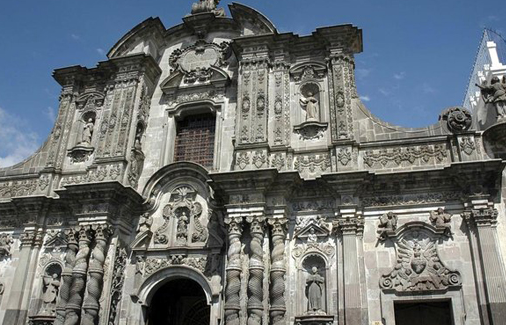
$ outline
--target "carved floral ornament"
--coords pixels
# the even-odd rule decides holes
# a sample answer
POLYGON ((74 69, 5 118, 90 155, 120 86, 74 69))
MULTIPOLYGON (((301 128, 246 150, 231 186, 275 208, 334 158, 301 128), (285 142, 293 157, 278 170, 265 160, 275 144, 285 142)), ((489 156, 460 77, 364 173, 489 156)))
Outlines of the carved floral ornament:
POLYGON ((466 109, 462 107, 452 107, 445 110, 439 118, 447 121, 447 125, 449 130, 454 133, 458 133, 469 130, 472 124, 472 117, 470 112, 466 109))
POLYGON ((213 43, 208 43, 203 40, 198 40, 195 44, 183 49, 177 49, 173 51, 169 59, 169 65, 173 68, 172 72, 181 72, 184 76, 184 82, 191 84, 197 82, 204 82, 208 81, 212 78, 214 71, 212 68, 223 67, 227 64, 226 62, 232 53, 229 42, 223 42, 219 44, 213 43))
POLYGON ((393 270, 388 274, 381 276, 379 285, 384 291, 403 292, 419 292, 441 290, 447 290, 453 288, 459 288, 461 285, 461 277, 459 272, 448 269, 440 259, 437 247, 439 239, 444 236, 444 232, 422 222, 410 222, 396 230, 395 233, 389 236, 394 243, 396 251, 396 263, 393 270))

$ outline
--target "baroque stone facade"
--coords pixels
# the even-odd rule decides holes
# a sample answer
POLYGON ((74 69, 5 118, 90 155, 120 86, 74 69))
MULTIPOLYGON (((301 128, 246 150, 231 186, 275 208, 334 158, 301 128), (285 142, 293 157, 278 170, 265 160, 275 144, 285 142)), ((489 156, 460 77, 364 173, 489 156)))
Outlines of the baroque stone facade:
POLYGON ((437 124, 415 130, 392 126, 374 117, 359 100, 354 78, 354 54, 362 52, 362 31, 351 24, 320 28, 308 37, 279 32, 265 16, 251 8, 237 3, 229 4, 230 18, 215 0, 200 0, 181 24, 167 29, 158 18, 148 18, 122 37, 108 53, 108 60, 91 69, 77 66, 55 70, 54 77, 62 87, 58 116, 47 142, 32 156, 16 166, 0 169, 0 324, 110 325, 183 324, 235 325, 344 324, 404 325, 407 318, 441 315, 441 324, 506 324, 506 261, 501 251, 506 249, 505 190, 503 183, 506 124, 497 119, 483 132, 477 130, 473 114, 461 107, 445 108, 437 124))

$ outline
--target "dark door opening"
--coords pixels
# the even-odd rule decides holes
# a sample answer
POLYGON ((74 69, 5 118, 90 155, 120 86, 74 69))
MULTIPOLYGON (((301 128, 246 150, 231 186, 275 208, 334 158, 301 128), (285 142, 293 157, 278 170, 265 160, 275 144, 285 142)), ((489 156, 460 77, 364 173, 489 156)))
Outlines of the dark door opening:
POLYGON ((452 318, 452 311, 450 301, 446 301, 424 302, 409 303, 405 302, 394 303, 395 315, 395 325, 453 325, 452 318))
POLYGON ((186 279, 179 279, 171 281, 159 288, 153 297, 147 315, 147 325, 209 325, 210 317, 210 307, 207 303, 206 297, 204 292, 200 285, 194 281, 186 279))

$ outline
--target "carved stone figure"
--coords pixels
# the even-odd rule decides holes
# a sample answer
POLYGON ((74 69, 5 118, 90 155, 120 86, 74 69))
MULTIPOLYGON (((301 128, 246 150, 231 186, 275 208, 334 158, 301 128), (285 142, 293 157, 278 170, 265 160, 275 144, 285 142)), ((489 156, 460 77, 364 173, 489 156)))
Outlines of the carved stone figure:
POLYGON ((310 121, 308 120, 318 121, 319 119, 318 114, 319 116, 319 105, 318 100, 314 97, 312 92, 307 92, 307 94, 305 98, 301 98, 300 101, 301 106, 306 109, 306 120, 310 121))
POLYGON ((318 273, 318 269, 315 265, 312 268, 312 273, 307 277, 306 282, 307 287, 308 309, 308 313, 317 313, 318 311, 322 311, 322 297, 324 290, 324 278, 318 273))
POLYGON ((220 0, 201 0, 198 2, 193 4, 191 13, 194 14, 202 13, 207 12, 213 12, 215 15, 220 16, 224 16, 225 14, 223 10, 224 9, 216 9, 217 5, 218 5, 220 0))
POLYGON ((380 223, 377 227, 384 229, 380 232, 379 239, 381 240, 385 240, 388 236, 388 232, 391 231, 395 231, 397 227, 397 223, 398 219, 396 215, 392 212, 388 212, 388 213, 382 215, 379 219, 380 219, 380 223))
POLYGON ((92 118, 89 118, 83 129, 82 136, 82 143, 90 145, 93 133, 94 126, 94 122, 92 118))
POLYGON ((445 232, 444 230, 445 235, 449 236, 452 234, 451 231, 451 215, 445 212, 444 208, 439 208, 435 211, 431 211, 430 214, 429 218, 433 225, 437 226, 435 227, 440 227, 445 228, 445 232))
POLYGON ((10 257, 11 253, 11 245, 13 241, 10 235, 5 235, 5 234, 0 236, 0 259, 7 258, 5 257, 10 257))
POLYGON ((44 293, 42 297, 43 303, 44 301, 46 311, 53 311, 56 305, 56 300, 58 296, 59 288, 61 284, 59 277, 59 275, 55 273, 50 276, 46 274, 43 279, 44 281, 44 293))
POLYGON ((490 82, 490 85, 486 86, 476 84, 481 90, 484 97, 486 103, 491 103, 495 105, 498 120, 506 117, 506 89, 504 85, 497 76, 493 76, 490 82))
POLYGON ((153 219, 150 214, 150 213, 147 213, 147 212, 140 216, 139 223, 137 229, 137 233, 143 233, 150 230, 151 226, 153 222, 153 219))
POLYGON ((177 226, 177 233, 176 235, 178 242, 182 243, 186 243, 188 227, 188 223, 189 221, 185 211, 183 211, 179 217, 178 219, 177 226))
POLYGON ((308 242, 311 243, 316 243, 318 239, 318 237, 315 232, 314 228, 311 228, 310 230, 310 234, 308 236, 308 242))

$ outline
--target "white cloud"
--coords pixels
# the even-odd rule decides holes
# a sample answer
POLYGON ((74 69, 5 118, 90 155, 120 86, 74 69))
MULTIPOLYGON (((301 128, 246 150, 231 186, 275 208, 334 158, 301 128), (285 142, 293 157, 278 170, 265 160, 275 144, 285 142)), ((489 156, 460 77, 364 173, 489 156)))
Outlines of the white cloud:
POLYGON ((394 74, 393 77, 397 80, 401 80, 405 78, 406 73, 403 70, 402 72, 394 74))
POLYGON ((370 101, 370 97, 366 95, 362 96, 360 96, 360 100, 364 102, 368 102, 370 101))
POLYGON ((29 130, 27 123, 19 118, 8 113, 0 107, 0 143, 2 144, 0 147, 0 167, 7 167, 20 162, 35 152, 39 146, 38 141, 38 135, 34 132, 29 130))
POLYGON ((97 48, 96 50, 99 55, 105 55, 105 51, 101 48, 97 48))
POLYGON ((379 88, 378 90, 381 94, 385 96, 389 96, 391 93, 391 92, 383 88, 379 88))
POLYGON ((49 106, 44 112, 44 113, 49 120, 54 123, 54 122, 56 118, 55 114, 55 110, 51 107, 49 106))
POLYGON ((76 40, 80 40, 80 36, 72 33, 71 35, 70 35, 72 39, 76 40))
POLYGON ((370 75, 371 69, 359 68, 355 70, 357 78, 361 80, 364 79, 370 75))
POLYGON ((431 94, 436 93, 436 89, 434 89, 431 85, 427 83, 423 83, 422 87, 422 91, 427 94, 431 94))

